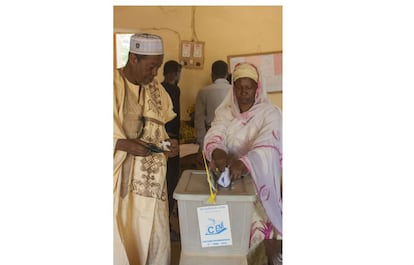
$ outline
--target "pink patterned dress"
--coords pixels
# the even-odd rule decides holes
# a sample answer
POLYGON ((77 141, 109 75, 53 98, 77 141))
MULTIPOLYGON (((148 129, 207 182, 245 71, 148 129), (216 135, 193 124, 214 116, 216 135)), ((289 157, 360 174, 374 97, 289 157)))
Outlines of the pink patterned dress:
POLYGON ((231 90, 217 110, 214 121, 204 140, 204 148, 208 160, 211 161, 211 155, 214 149, 219 148, 225 150, 228 154, 236 157, 244 163, 255 183, 258 199, 256 203, 251 225, 249 254, 248 256, 249 264, 267 264, 263 240, 282 236, 282 206, 281 187, 282 165, 282 115, 280 110, 268 100, 266 92, 261 89, 259 84, 256 94, 255 103, 247 112, 240 113, 237 101, 231 90))

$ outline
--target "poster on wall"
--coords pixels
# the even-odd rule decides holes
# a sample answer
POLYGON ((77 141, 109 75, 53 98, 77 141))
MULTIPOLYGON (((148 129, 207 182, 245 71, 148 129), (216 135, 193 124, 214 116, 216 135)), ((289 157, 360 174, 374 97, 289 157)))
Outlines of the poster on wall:
POLYGON ((228 55, 228 63, 230 68, 230 72, 232 73, 236 64, 243 62, 253 63, 258 69, 262 86, 268 93, 277 92, 283 92, 282 81, 282 50, 277 52, 255 53, 250 54, 234 55, 228 55))

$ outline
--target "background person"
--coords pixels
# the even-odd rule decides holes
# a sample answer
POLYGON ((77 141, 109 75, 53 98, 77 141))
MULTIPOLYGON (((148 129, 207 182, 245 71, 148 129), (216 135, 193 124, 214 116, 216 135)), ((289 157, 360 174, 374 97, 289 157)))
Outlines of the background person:
POLYGON ((259 75, 256 67, 248 63, 237 64, 233 73, 233 88, 228 94, 222 103, 217 109, 215 118, 210 129, 207 133, 204 140, 204 150, 212 168, 222 171, 228 166, 233 182, 245 175, 250 174, 255 183, 258 196, 252 220, 250 239, 250 248, 248 256, 249 264, 267 264, 263 239, 276 238, 276 232, 282 236, 282 208, 281 185, 282 163, 282 115, 280 110, 268 100, 266 91, 262 89, 259 80, 259 75))
POLYGON ((178 152, 178 144, 176 140, 171 140, 170 152, 152 152, 148 143, 160 147, 161 141, 169 138, 165 128, 165 123, 173 119, 175 115, 170 98, 161 85, 154 78, 163 61, 163 45, 162 40, 158 35, 144 34, 136 34, 131 37, 130 44, 130 49, 126 66, 120 69, 115 70, 114 77, 114 199, 114 265, 170 265, 170 247, 168 207, 166 181, 166 156, 176 156, 178 152))
MULTIPOLYGON (((180 78, 181 71, 182 67, 177 61, 172 60, 165 62, 163 69, 164 81, 161 83, 170 97, 172 101, 173 107, 173 111, 177 114, 174 119, 166 123, 165 127, 168 134, 170 138, 179 141, 180 131, 180 88, 178 85, 180 78)), ((167 188, 168 192, 169 212, 169 216, 171 216, 174 206, 173 193, 177 185, 179 179, 180 171, 180 158, 178 154, 177 156, 169 158, 167 162, 167 188)), ((175 231, 171 230, 171 240, 177 240, 179 239, 178 235, 175 231)))
POLYGON ((216 108, 220 105, 226 95, 232 88, 230 84, 227 80, 228 71, 228 67, 227 63, 221 60, 217 60, 212 64, 211 73, 212 84, 199 90, 196 97, 195 112, 195 128, 196 132, 197 142, 200 146, 200 151, 202 147, 205 135, 208 129, 209 129, 214 118, 216 108))

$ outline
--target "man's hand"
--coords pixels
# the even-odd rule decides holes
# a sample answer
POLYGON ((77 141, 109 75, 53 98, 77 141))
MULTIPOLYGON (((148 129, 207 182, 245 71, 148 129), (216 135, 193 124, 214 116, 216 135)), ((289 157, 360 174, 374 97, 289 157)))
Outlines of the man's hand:
POLYGON ((166 151, 164 152, 166 156, 170 158, 170 157, 174 157, 178 155, 179 153, 179 147, 178 140, 176 139, 168 139, 164 141, 166 141, 170 142, 170 146, 169 144, 168 149, 171 151, 166 151))
POLYGON ((116 146, 116 150, 120 150, 136 156, 147 156, 151 154, 151 153, 150 149, 149 149, 143 145, 138 141, 135 139, 118 139, 117 142, 116 146))

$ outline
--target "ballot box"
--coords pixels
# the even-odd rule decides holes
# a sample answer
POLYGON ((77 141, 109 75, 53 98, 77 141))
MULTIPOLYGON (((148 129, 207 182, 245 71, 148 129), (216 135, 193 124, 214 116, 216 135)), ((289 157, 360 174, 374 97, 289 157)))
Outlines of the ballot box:
POLYGON ((209 185, 207 179, 206 172, 202 170, 185 170, 182 174, 173 196, 177 200, 181 239, 181 246, 180 265, 207 264, 216 263, 214 264, 233 265, 247 264, 246 258, 248 251, 250 228, 253 210, 253 204, 256 200, 256 193, 253 181, 249 176, 232 182, 230 188, 219 188, 216 197, 216 204, 211 204, 207 202, 210 195, 209 185))

